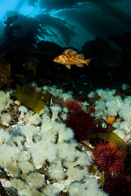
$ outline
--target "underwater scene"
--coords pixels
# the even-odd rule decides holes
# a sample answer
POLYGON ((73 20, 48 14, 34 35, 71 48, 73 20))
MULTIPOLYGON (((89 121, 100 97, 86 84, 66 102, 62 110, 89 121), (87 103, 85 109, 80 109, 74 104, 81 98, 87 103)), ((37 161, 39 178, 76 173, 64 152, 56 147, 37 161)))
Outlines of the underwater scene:
POLYGON ((131 196, 131 0, 12 0, 0 0, 0 196, 131 196))

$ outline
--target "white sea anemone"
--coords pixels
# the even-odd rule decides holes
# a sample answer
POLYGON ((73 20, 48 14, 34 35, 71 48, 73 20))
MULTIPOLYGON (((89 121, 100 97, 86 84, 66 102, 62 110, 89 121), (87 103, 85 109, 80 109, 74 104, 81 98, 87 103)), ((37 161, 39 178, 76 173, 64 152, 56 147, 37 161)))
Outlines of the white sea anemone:
POLYGON ((67 169, 66 174, 72 181, 79 181, 83 179, 86 174, 87 174, 89 173, 84 170, 81 170, 78 168, 71 167, 67 169))
POLYGON ((50 120, 55 121, 57 119, 58 115, 58 113, 62 111, 61 107, 57 105, 54 105, 49 108, 52 110, 52 119, 50 120))
POLYGON ((26 107, 24 106, 19 106, 18 111, 20 111, 21 112, 20 117, 20 118, 24 118, 25 115, 28 111, 26 107))
POLYGON ((9 125, 12 120, 12 117, 7 113, 3 113, 1 116, 1 119, 2 123, 6 125, 6 126, 10 126, 9 125))
POLYGON ((56 179, 60 179, 58 178, 63 179, 65 175, 64 170, 64 168, 62 166, 60 161, 56 162, 56 163, 49 166, 48 171, 49 175, 53 178, 56 179))
POLYGON ((44 176, 38 173, 30 173, 26 178, 27 183, 31 186, 39 189, 40 188, 44 185, 45 180, 44 176))
POLYGON ((10 133, 9 135, 8 131, 4 131, 4 129, 0 128, 0 145, 4 143, 2 142, 6 142, 9 141, 10 137, 10 133))
POLYGON ((30 147, 34 142, 31 140, 34 138, 32 138, 35 133, 36 135, 37 131, 37 130, 35 126, 29 124, 25 125, 22 129, 22 133, 26 136, 26 140, 27 140, 25 143, 26 147, 30 147))
POLYGON ((62 143, 61 143, 57 145, 58 153, 58 157, 60 157, 62 159, 69 161, 73 161, 75 159, 76 153, 76 149, 75 148, 71 148, 73 147, 69 144, 65 142, 64 142, 62 143))
POLYGON ((41 121, 41 119, 39 115, 37 114, 32 115, 30 118, 29 116, 29 121, 31 124, 38 125, 41 121))
POLYGON ((57 156, 56 151, 55 145, 54 144, 49 142, 50 141, 39 140, 41 141, 37 141, 39 142, 33 144, 31 147, 30 149, 29 147, 29 151, 32 155, 33 161, 33 165, 37 168, 35 169, 40 169, 42 167, 46 160, 47 160, 51 163, 55 160, 57 156))
MULTIPOLYGON (((71 184, 68 191, 70 196, 81 196, 79 195, 85 196, 84 192, 85 192, 84 188, 80 185, 82 184, 78 182, 73 182, 75 183, 71 183, 71 184)), ((89 195, 87 193, 86 191, 86 195, 89 195)))

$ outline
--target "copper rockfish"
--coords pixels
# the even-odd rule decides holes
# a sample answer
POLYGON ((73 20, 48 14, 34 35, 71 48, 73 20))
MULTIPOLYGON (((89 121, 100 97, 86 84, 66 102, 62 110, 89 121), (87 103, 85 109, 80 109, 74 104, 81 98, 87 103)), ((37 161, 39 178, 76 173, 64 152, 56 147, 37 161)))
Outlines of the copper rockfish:
POLYGON ((54 62, 66 65, 67 68, 70 69, 71 69, 71 65, 75 65, 79 67, 84 67, 83 63, 84 65, 85 63, 88 67, 89 62, 90 64, 91 59, 85 59, 84 55, 83 54, 79 54, 75 51, 71 49, 68 49, 64 51, 63 54, 60 55, 53 60, 54 62))

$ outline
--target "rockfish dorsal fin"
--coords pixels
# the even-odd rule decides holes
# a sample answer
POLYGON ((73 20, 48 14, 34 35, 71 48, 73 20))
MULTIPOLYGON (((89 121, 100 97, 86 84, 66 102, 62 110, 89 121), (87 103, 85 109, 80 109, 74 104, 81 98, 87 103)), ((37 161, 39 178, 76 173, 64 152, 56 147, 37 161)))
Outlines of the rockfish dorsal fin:
POLYGON ((66 55, 77 55, 77 52, 72 49, 68 49, 64 51, 63 54, 66 55))

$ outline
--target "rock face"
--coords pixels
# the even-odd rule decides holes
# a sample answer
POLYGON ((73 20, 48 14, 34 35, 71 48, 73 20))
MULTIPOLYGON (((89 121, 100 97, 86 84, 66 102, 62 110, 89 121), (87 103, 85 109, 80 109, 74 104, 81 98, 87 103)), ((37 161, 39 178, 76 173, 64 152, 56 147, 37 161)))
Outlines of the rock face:
POLYGON ((11 75, 11 67, 9 63, 6 63, 2 57, 1 55, 0 57, 0 88, 5 84, 9 83, 10 79, 9 79, 11 75))
POLYGON ((105 39, 101 38, 97 37, 99 38, 97 38, 93 41, 86 42, 82 48, 84 53, 86 52, 87 53, 86 51, 88 51, 88 54, 93 60, 96 65, 96 66, 101 67, 106 66, 113 67, 117 67, 121 66, 123 54, 120 52, 116 50, 113 50, 110 46, 109 44, 105 39))

